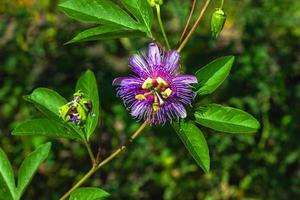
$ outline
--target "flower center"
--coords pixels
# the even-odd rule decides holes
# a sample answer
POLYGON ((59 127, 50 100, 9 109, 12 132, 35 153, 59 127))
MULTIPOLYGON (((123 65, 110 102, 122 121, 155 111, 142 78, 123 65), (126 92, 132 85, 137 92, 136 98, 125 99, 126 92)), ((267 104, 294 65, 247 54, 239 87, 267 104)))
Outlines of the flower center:
POLYGON ((172 91, 169 86, 169 85, 165 80, 160 77, 153 79, 149 77, 149 78, 146 79, 142 85, 142 89, 145 90, 146 90, 146 92, 142 94, 138 94, 134 97, 138 100, 150 100, 154 103, 152 105, 154 112, 157 112, 162 105, 164 105, 165 101, 164 100, 168 98, 172 93, 172 91))

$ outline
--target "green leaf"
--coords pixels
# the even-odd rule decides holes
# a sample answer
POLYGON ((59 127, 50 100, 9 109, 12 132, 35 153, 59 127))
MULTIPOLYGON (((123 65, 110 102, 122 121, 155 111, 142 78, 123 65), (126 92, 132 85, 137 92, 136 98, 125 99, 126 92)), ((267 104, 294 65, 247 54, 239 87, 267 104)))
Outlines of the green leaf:
POLYGON ((69 0, 59 4, 60 9, 67 15, 72 18, 83 21, 95 23, 115 25, 121 25, 121 26, 135 30, 140 30, 140 25, 133 19, 123 10, 116 4, 109 0, 69 0))
POLYGON ((59 108, 63 105, 67 103, 67 100, 60 95, 56 92, 52 90, 45 88, 38 88, 33 91, 31 95, 24 96, 26 100, 29 101, 35 105, 40 111, 50 118, 60 118, 59 115, 59 108))
POLYGON ((179 137, 181 139, 183 143, 197 163, 206 173, 209 172, 210 168, 210 163, 209 150, 207 145, 206 140, 201 131, 197 126, 190 121, 182 121, 178 123, 173 123, 173 126, 179 137))
POLYGON ((87 119, 87 121, 85 127, 87 136, 87 140, 92 135, 94 131, 98 124, 99 114, 100 114, 99 109, 99 98, 97 84, 95 76, 93 72, 89 70, 87 70, 79 79, 77 82, 76 87, 76 91, 80 90, 84 93, 85 97, 91 100, 92 102, 92 110, 87 119))
POLYGON ((84 188, 79 188, 72 192, 69 200, 97 200, 106 199, 109 195, 110 194, 101 189, 93 187, 88 187, 84 188))
POLYGON ((17 196, 20 198, 36 172, 41 163, 47 158, 51 147, 51 143, 45 143, 47 144, 40 145, 35 151, 31 153, 25 158, 20 167, 18 173, 18 177, 17 196))
POLYGON ((0 148, 0 200, 11 200, 15 199, 16 193, 15 191, 16 189, 15 183, 13 170, 11 165, 4 151, 0 148))
POLYGON ((80 134, 75 131, 70 127, 67 125, 65 125, 56 121, 43 118, 41 119, 34 119, 26 121, 22 123, 15 128, 12 133, 13 135, 22 136, 27 136, 31 135, 36 136, 42 136, 59 138, 59 137, 72 139, 76 139, 81 140, 81 138, 80 134))
POLYGON ((222 83, 225 80, 229 73, 231 69, 232 65, 234 61, 234 56, 226 56, 217 59, 208 64, 196 72, 196 76, 198 80, 198 84, 196 86, 197 92, 199 95, 203 95, 210 94, 216 90, 222 83))
POLYGON ((88 41, 97 40, 104 40, 120 38, 127 37, 137 37, 143 35, 143 33, 139 31, 135 31, 121 27, 108 25, 103 25, 94 28, 88 29, 76 35, 73 39, 66 43, 67 44, 78 42, 88 41))
POLYGON ((153 35, 151 33, 151 28, 153 20, 153 11, 150 5, 147 0, 124 0, 122 1, 126 7, 132 14, 140 23, 145 25, 146 29, 145 32, 149 34, 149 35, 153 35))
POLYGON ((237 109, 216 104, 211 104, 204 107, 200 107, 195 113, 196 122, 202 125, 218 131, 232 133, 254 133, 259 129, 260 125, 258 121, 252 116, 248 113, 244 111, 237 109))

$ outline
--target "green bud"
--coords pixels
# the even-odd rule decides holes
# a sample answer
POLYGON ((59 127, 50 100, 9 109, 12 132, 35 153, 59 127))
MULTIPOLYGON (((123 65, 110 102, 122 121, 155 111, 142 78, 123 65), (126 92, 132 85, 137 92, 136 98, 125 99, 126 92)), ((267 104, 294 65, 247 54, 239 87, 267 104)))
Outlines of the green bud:
POLYGON ((66 122, 72 122, 78 125, 82 125, 86 122, 87 118, 88 115, 91 114, 92 107, 92 103, 89 99, 85 98, 84 97, 84 93, 80 90, 73 94, 74 99, 66 104, 60 107, 59 110, 60 117, 66 122))
POLYGON ((76 97, 80 97, 84 96, 84 93, 80 90, 79 90, 73 94, 74 98, 76 97))
POLYGON ((69 112, 71 108, 68 104, 66 104, 64 105, 59 108, 59 112, 60 116, 63 120, 64 121, 66 122, 70 120, 69 112))
POLYGON ((226 20, 226 16, 225 12, 221 9, 219 8, 218 7, 214 13, 213 13, 211 21, 211 29, 213 37, 217 38, 220 33, 222 30, 224 26, 226 20))
POLYGON ((80 105, 77 106, 77 111, 79 115, 78 119, 82 122, 85 122, 87 118, 87 113, 84 108, 80 105))
POLYGON ((163 4, 163 0, 148 0, 148 4, 149 3, 151 7, 155 7, 157 5, 162 5, 163 4))
POLYGON ((89 99, 83 98, 81 100, 80 98, 79 104, 83 107, 86 112, 90 112, 92 109, 92 103, 89 99))

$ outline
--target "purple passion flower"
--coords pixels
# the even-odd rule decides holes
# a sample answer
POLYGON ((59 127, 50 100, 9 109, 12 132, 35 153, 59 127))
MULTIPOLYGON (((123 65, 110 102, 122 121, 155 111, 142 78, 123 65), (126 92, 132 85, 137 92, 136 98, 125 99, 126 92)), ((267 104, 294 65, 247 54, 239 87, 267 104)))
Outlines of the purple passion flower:
POLYGON ((196 77, 191 75, 184 75, 178 74, 180 55, 176 50, 169 52, 166 54, 162 53, 155 43, 151 43, 148 50, 148 54, 143 53, 134 55, 130 57, 129 61, 132 71, 137 75, 129 77, 121 77, 117 78, 113 81, 113 85, 118 87, 118 96, 120 96, 130 111, 133 117, 139 120, 148 120, 153 124, 164 124, 168 120, 183 118, 186 118, 187 114, 184 105, 190 105, 195 96, 195 92, 193 92, 192 84, 198 83, 196 77))

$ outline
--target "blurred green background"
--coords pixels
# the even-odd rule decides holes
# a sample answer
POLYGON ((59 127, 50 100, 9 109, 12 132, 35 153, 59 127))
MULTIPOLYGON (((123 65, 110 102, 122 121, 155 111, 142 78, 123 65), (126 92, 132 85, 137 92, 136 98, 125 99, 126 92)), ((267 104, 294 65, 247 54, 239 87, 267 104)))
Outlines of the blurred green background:
MULTIPOLYGON (((210 15, 220 2, 214 0, 194 36, 182 53, 182 59, 188 73, 193 73, 200 67, 219 56, 232 54, 237 56, 229 79, 214 94, 201 99, 201 103, 215 102, 243 109, 254 115, 262 124, 260 131, 253 135, 231 135, 204 130, 210 150, 212 168, 210 174, 204 174, 185 149, 173 130, 169 126, 161 127, 153 127, 144 133, 130 149, 100 171, 85 186, 98 186, 111 193, 111 199, 180 200, 192 200, 196 199, 215 200, 240 199, 263 200, 300 199, 300 115, 300 0, 225 0, 225 7, 228 17, 224 30, 217 40, 210 37, 209 26, 210 15)), ((129 73, 128 56, 140 49, 145 49, 149 41, 145 39, 125 39, 64 45, 74 34, 86 28, 87 25, 67 18, 57 8, 58 0, 0 0, 0 145, 8 155, 16 170, 23 158, 39 144, 49 140, 45 138, 11 136, 10 132, 16 124, 26 119, 39 116, 35 108, 23 100, 22 96, 28 94, 36 87, 48 87, 57 91, 67 98, 71 98, 77 78, 88 68, 94 71, 98 80, 102 109, 101 125, 92 140, 94 152, 101 145, 101 157, 107 156, 119 143, 123 143, 138 125, 129 115, 116 94, 115 88, 110 85, 114 78, 129 73)), ((52 151, 47 161, 41 167, 24 196, 26 200, 56 200, 90 168, 90 161, 86 151, 81 144, 62 139, 53 141, 52 151)), ((162 10, 167 31, 173 46, 176 44, 188 14, 191 2, 184 0, 166 0, 162 10)), ((199 4, 196 11, 200 10, 199 4)))

